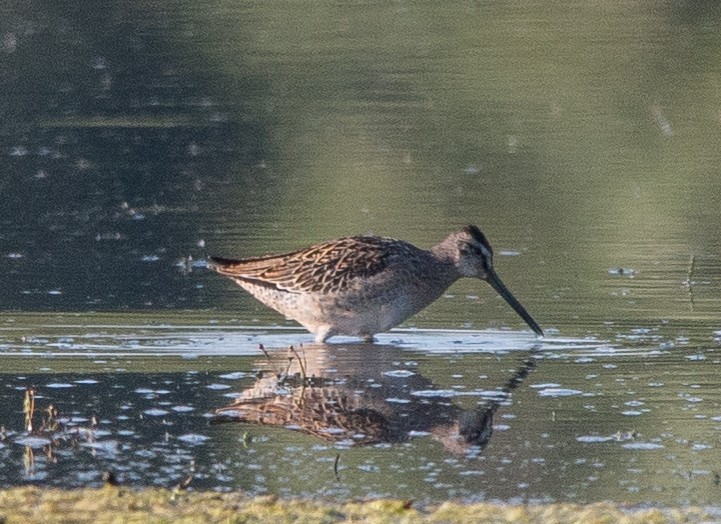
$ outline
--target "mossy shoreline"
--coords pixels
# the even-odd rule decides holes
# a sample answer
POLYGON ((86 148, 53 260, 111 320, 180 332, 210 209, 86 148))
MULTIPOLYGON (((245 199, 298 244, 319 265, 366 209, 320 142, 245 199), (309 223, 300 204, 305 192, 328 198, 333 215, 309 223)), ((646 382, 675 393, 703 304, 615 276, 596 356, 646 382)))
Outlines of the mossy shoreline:
POLYGON ((720 516, 699 508, 661 509, 630 509, 614 503, 525 505, 512 505, 485 503, 469 504, 450 502, 418 509, 411 501, 383 500, 344 502, 286 500, 271 496, 250 497, 240 493, 180 492, 161 489, 136 490, 112 487, 96 489, 68 490, 31 487, 20 487, 0 491, 0 524, 29 523, 193 523, 197 522, 250 523, 254 522, 331 523, 357 522, 380 523, 638 523, 715 522, 720 516))

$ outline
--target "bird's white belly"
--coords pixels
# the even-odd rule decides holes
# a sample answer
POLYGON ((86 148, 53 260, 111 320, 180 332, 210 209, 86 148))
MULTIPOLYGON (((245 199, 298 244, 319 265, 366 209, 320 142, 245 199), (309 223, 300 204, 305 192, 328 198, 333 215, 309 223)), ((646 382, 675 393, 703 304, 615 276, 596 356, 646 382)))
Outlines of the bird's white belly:
POLYGON ((414 312, 409 309, 391 304, 380 304, 370 303, 365 306, 349 311, 337 309, 327 318, 331 320, 331 332, 338 334, 343 334, 357 336, 367 336, 386 331, 402 322, 414 312))
POLYGON ((367 337, 389 330, 420 310, 438 297, 438 292, 430 293, 416 287, 390 289, 387 285, 377 288, 365 289, 361 292, 353 292, 336 295, 293 293, 257 285, 242 281, 236 281, 245 289, 261 302, 302 325, 311 332, 317 335, 319 341, 335 335, 345 335, 367 337))

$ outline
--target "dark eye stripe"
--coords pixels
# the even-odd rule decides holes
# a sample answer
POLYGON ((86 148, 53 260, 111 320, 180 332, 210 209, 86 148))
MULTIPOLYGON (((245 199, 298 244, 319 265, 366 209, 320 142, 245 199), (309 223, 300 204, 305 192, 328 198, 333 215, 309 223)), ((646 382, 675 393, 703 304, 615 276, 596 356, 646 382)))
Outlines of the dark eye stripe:
POLYGON ((486 256, 482 256, 484 257, 481 257, 483 269, 488 272, 492 269, 492 261, 491 257, 486 256))

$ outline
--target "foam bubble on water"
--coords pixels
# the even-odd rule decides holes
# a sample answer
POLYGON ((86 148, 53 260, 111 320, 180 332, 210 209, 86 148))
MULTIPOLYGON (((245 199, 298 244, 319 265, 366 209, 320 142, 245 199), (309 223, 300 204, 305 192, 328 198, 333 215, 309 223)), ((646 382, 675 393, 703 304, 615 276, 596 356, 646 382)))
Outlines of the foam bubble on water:
POLYGON ((692 396, 688 396, 684 394, 680 394, 679 397, 684 398, 687 402, 694 403, 698 403, 703 402, 703 398, 692 396))
POLYGON ((608 274, 612 276, 619 276, 633 278, 637 274, 636 270, 632 268, 618 267, 613 267, 608 269, 608 274))
POLYGON ((151 416, 163 416, 168 414, 169 412, 166 410, 158 408, 152 408, 147 410, 143 411, 144 414, 151 416))
POLYGON ((708 444, 695 444, 692 446, 692 450, 697 451, 705 450, 709 449, 713 449, 713 446, 708 444))
POLYGON ((577 442, 588 443, 603 443, 615 440, 614 437, 609 436, 591 435, 583 435, 576 438, 577 442))
POLYGON ((418 397, 438 397, 449 398, 457 396, 458 393, 456 391, 448 390, 419 390, 411 392, 411 395, 418 397))
POLYGON ((401 378, 405 378, 416 375, 414 374, 417 374, 413 372, 408 370, 404 370, 398 369, 399 370, 394 370, 383 372, 383 375, 391 377, 401 378))
POLYGON ((555 397, 570 396, 582 394, 582 391, 572 389, 564 388, 546 388, 538 392, 539 396, 546 397, 555 397))
POLYGON ((203 443, 208 440, 210 440, 209 436, 199 434, 189 433, 176 437, 180 441, 192 444, 199 444, 203 443))
POLYGON ((14 441, 15 443, 29 447, 35 449, 42 448, 50 444, 52 442, 49 438, 32 435, 28 435, 19 438, 14 441))
POLYGON ((109 440, 105 441, 98 441, 84 442, 80 444, 83 447, 89 448, 94 450, 101 451, 108 453, 115 453, 119 450, 119 445, 118 441, 114 440, 109 440))
POLYGON ((639 450, 655 450, 662 449, 666 446, 658 443, 648 442, 629 442, 631 443, 626 443, 621 446, 626 449, 639 450))

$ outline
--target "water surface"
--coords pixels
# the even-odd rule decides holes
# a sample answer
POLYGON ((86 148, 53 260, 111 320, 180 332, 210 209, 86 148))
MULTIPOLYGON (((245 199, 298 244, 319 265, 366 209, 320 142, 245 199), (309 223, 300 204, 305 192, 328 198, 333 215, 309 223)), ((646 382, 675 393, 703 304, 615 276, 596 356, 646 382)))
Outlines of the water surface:
POLYGON ((242 326, 80 325, 47 323, 30 339, 16 325, 3 331, 2 353, 9 369, 3 374, 2 484, 33 483, 62 486, 101 485, 103 472, 112 471, 123 485, 172 487, 192 477, 192 489, 236 490, 297 496, 333 495, 343 497, 392 496, 432 502, 444 499, 589 502, 618 498, 631 503, 714 504, 718 488, 717 455, 721 399, 715 385, 717 341, 700 348, 684 340, 671 340, 663 329, 653 333, 629 332, 622 342, 551 337, 539 342, 529 334, 516 332, 397 330, 380 337, 377 345, 343 342, 325 346, 310 345, 311 336, 300 332, 250 329, 242 326), (216 410, 242 398, 269 399, 273 394, 276 401, 295 398, 295 409, 301 409, 304 401, 325 420, 355 398, 354 408, 371 409, 388 417, 394 429, 383 438, 364 439, 373 429, 360 425, 345 433, 316 419, 297 419, 275 426, 266 412, 266 424, 220 421, 216 410), (490 435, 470 446, 458 439, 453 425, 478 413, 490 417, 490 435), (35 432, 23 432, 23 397, 27 386, 37 388, 35 432), (58 408, 62 430, 51 433, 38 428, 50 403, 58 408), (303 393, 284 380, 302 372, 315 383, 303 393))

